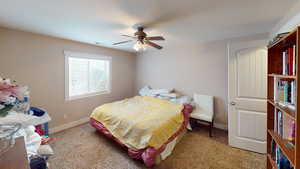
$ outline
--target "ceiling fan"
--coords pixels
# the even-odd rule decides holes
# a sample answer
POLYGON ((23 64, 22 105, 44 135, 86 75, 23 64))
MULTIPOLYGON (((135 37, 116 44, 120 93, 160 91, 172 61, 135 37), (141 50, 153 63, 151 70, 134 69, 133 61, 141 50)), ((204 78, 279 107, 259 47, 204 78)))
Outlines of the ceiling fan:
POLYGON ((134 36, 125 35, 121 35, 123 36, 131 38, 130 40, 120 42, 116 43, 113 43, 113 45, 117 45, 126 43, 136 41, 135 45, 133 47, 136 51, 143 50, 147 49, 146 48, 146 46, 150 46, 155 48, 158 49, 162 49, 163 47, 157 44, 150 41, 151 40, 166 40, 161 36, 157 36, 147 37, 147 35, 144 31, 144 27, 140 26, 137 28, 137 32, 134 33, 134 36))

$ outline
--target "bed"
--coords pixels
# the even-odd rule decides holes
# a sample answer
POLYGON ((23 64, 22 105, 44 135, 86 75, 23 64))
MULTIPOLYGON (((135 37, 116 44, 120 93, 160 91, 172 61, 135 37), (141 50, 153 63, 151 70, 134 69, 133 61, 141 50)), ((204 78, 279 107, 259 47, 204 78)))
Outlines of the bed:
POLYGON ((135 96, 135 97, 99 106, 93 112, 90 117, 90 124, 104 135, 112 139, 119 144, 127 149, 129 157, 136 159, 140 159, 149 167, 159 163, 162 160, 169 156, 176 145, 184 135, 188 123, 189 115, 193 111, 193 106, 186 104, 185 105, 171 102, 167 100, 160 99, 148 96, 135 96))

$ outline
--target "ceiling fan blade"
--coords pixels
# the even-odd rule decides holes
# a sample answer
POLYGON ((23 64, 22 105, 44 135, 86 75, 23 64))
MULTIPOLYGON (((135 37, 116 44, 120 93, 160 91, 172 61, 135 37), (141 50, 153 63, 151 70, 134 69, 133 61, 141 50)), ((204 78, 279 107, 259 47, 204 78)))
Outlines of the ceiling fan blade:
POLYGON ((132 38, 136 38, 136 37, 128 35, 122 34, 121 36, 132 38))
POLYGON ((147 45, 151 46, 157 49, 162 49, 163 47, 156 44, 152 42, 148 41, 144 41, 147 45))
POLYGON ((126 41, 119 42, 117 43, 113 43, 113 45, 117 45, 130 42, 134 40, 128 40, 126 41))
POLYGON ((145 40, 166 40, 161 36, 154 36, 152 37, 146 37, 145 40))

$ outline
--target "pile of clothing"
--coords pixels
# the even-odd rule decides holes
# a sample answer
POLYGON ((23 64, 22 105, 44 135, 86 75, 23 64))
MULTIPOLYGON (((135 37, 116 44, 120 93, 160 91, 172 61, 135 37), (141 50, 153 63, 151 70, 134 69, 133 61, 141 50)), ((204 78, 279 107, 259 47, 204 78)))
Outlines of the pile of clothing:
POLYGON ((0 132, 2 126, 8 125, 16 123, 22 126, 16 131, 12 137, 15 139, 19 137, 24 137, 26 152, 27 150, 27 156, 30 163, 31 169, 47 169, 47 162, 48 158, 54 154, 54 153, 51 147, 48 143, 54 139, 48 137, 48 126, 47 128, 48 123, 51 119, 47 112, 37 108, 31 106, 30 110, 30 114, 26 114, 13 111, 11 111, 4 117, 0 117, 0 132))
POLYGON ((30 107, 29 97, 29 93, 28 87, 16 84, 16 81, 12 81, 9 79, 0 77, 0 139, 7 140, 11 140, 13 146, 13 140, 18 137, 24 137, 25 145, 27 152, 27 156, 30 163, 31 169, 40 169, 47 168, 46 161, 49 156, 53 154, 51 147, 47 143, 51 140, 48 136, 48 123, 51 119, 49 115, 44 111, 40 109, 34 107, 30 107), (14 128, 17 130, 11 133, 7 130, 7 128, 14 128))
POLYGON ((194 105, 193 99, 191 97, 178 94, 179 93, 176 93, 174 88, 164 89, 153 89, 148 86, 146 86, 139 90, 139 94, 142 96, 149 96, 158 98, 163 99, 170 100, 171 102, 185 104, 189 104, 194 105))

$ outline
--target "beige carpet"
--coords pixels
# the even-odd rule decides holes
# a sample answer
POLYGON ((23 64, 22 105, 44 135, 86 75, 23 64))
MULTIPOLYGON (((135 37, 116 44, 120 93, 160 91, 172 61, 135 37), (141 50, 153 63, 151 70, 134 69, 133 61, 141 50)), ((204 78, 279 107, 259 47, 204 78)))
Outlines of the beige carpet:
MULTIPOLYGON (((87 124, 58 133, 53 136, 57 138, 52 144, 55 154, 50 160, 50 169, 142 169, 146 168, 142 162, 128 158, 126 151, 110 140, 96 132, 96 130, 87 124)), ((209 139, 207 128, 199 128, 194 131, 187 133, 182 140, 175 148, 174 153, 159 165, 152 168, 161 169, 266 169, 265 164, 266 158, 264 155, 229 147, 227 144, 227 136, 226 132, 219 130, 214 130, 214 137, 209 139)))

